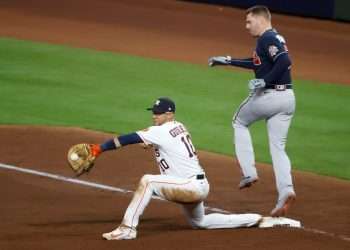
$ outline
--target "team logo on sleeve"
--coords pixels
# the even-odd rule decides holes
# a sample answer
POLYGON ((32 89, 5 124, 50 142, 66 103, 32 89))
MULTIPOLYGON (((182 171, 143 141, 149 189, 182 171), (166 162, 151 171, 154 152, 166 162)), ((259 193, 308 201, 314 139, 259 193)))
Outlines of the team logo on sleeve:
POLYGON ((285 44, 286 42, 285 38, 282 36, 278 34, 277 33, 276 37, 280 42, 281 43, 285 44))
POLYGON ((274 57, 279 51, 279 49, 274 45, 270 45, 272 46, 269 46, 268 50, 271 57, 274 57))

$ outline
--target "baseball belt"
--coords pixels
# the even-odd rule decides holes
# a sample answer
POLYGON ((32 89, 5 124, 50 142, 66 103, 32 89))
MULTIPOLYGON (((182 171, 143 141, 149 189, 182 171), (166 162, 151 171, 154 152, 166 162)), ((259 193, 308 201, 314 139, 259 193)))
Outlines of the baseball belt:
POLYGON ((274 89, 278 91, 283 91, 287 89, 292 89, 292 84, 278 84, 274 85, 269 85, 265 86, 265 89, 274 89))

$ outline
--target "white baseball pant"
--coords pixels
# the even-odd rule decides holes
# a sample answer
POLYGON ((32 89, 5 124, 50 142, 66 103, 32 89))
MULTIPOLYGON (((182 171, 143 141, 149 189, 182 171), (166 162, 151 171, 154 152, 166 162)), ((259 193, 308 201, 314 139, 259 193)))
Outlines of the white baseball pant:
POLYGON ((188 179, 164 175, 147 175, 143 176, 133 197, 125 213, 122 224, 136 228, 138 225, 140 217, 150 201, 153 193, 169 201, 182 204, 186 217, 191 225, 195 228, 209 229, 222 228, 227 228, 248 227, 256 225, 261 218, 261 215, 257 214, 224 214, 214 213, 205 215, 203 200, 206 198, 209 192, 209 185, 207 179, 197 179, 196 176, 188 179))

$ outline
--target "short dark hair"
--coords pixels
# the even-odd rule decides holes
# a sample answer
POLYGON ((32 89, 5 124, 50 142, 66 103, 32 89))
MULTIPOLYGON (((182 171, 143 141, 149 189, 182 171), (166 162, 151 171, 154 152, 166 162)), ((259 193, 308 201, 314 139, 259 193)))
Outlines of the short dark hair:
POLYGON ((264 17, 268 20, 271 20, 271 14, 268 8, 269 7, 267 7, 263 5, 256 5, 251 7, 246 10, 246 14, 250 14, 250 13, 254 15, 259 15, 264 17))

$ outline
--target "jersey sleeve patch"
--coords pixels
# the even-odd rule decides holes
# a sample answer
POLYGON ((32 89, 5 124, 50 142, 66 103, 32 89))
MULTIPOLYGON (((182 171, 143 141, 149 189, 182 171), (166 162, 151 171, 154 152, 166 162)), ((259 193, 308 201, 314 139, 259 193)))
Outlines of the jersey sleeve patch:
POLYGON ((275 61, 278 56, 288 51, 286 48, 285 44, 285 40, 281 35, 277 34, 272 35, 272 34, 263 38, 262 42, 263 46, 263 48, 266 54, 271 60, 275 61))
POLYGON ((268 48, 269 54, 272 58, 276 56, 277 55, 279 51, 278 47, 274 45, 270 45, 268 48))

